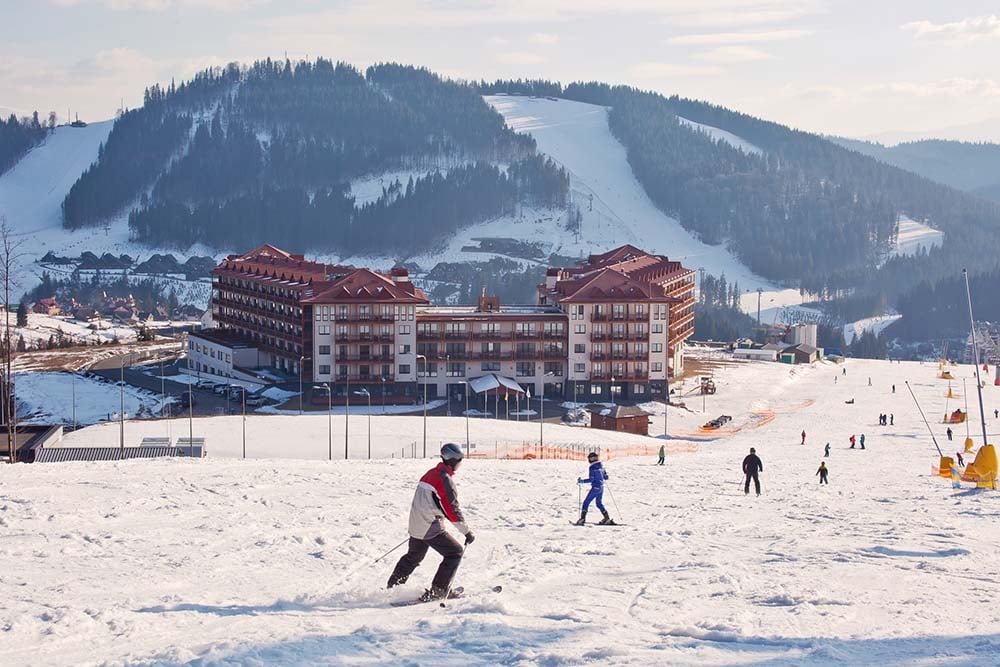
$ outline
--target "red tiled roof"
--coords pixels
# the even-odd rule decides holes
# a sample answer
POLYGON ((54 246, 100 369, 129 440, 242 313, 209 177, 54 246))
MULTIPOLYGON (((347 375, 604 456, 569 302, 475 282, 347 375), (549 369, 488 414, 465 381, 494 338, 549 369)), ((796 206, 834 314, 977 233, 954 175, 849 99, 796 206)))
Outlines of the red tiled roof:
POLYGON ((371 302, 379 301, 389 301, 419 304, 430 303, 425 293, 408 280, 396 282, 390 277, 365 268, 352 270, 351 272, 317 291, 316 295, 303 299, 303 303, 371 302))
POLYGON ((614 269, 604 268, 594 275, 574 280, 559 281, 556 288, 561 294, 559 301, 563 302, 630 301, 645 300, 661 302, 669 302, 670 300, 659 285, 638 281, 614 269))
POLYGON ((326 281, 330 275, 342 275, 353 268, 305 260, 303 255, 289 253, 268 244, 264 245, 241 255, 229 255, 213 272, 231 271, 256 276, 287 280, 293 282, 307 283, 311 281, 326 281))

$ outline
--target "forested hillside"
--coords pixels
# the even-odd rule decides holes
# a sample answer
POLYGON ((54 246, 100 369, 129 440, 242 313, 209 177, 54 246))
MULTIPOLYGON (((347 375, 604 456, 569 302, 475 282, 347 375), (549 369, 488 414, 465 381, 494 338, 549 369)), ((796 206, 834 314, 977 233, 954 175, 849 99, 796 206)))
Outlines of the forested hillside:
POLYGON ((197 241, 221 249, 268 241, 295 251, 408 253, 428 248, 459 227, 512 211, 517 203, 564 207, 568 193, 568 176, 562 169, 535 154, 534 140, 509 129, 471 86, 444 80, 425 70, 392 64, 372 66, 363 74, 352 67, 320 59, 313 63, 262 61, 247 67, 205 72, 187 84, 147 90, 144 107, 125 113, 117 122, 96 163, 77 182, 62 205, 66 227, 90 226, 127 211, 135 239, 162 247, 186 247, 197 241), (353 178, 392 170, 412 170, 418 176, 387 184, 378 200, 356 207, 348 185, 353 178))
POLYGON ((15 164, 19 158, 33 146, 44 138, 47 130, 54 126, 54 116, 50 117, 48 125, 43 125, 36 110, 31 117, 20 120, 12 113, 7 120, 0 118, 0 175, 15 164))
POLYGON ((940 140, 926 140, 902 143, 890 147, 878 143, 835 137, 829 137, 833 142, 881 161, 921 175, 940 183, 1000 201, 1000 145, 989 143, 975 143, 940 140))
POLYGON ((609 125, 626 149, 634 172, 655 204, 710 243, 724 243, 755 272, 817 294, 854 302, 860 311, 891 303, 922 281, 933 283, 968 267, 975 274, 992 269, 1000 252, 1000 206, 844 148, 820 137, 702 102, 599 83, 576 83, 565 86, 545 81, 500 81, 479 84, 484 93, 516 93, 556 96, 610 107, 609 125), (944 231, 944 246, 912 257, 892 256, 889 251, 897 229, 897 218, 905 215, 944 231), (747 153, 678 121, 678 117, 724 130, 761 149, 761 154, 747 153))

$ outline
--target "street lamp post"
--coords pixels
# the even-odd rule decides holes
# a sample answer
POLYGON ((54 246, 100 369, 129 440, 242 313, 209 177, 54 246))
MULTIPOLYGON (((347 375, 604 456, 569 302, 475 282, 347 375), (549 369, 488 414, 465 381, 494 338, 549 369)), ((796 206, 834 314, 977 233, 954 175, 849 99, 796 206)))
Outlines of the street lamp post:
POLYGON ((77 427, 76 410, 75 385, 75 380, 77 373, 74 369, 72 377, 72 414, 73 430, 75 431, 77 427))
POLYGON ((188 392, 189 414, 189 442, 193 441, 193 384, 190 380, 191 361, 190 356, 191 345, 188 338, 186 337, 188 349, 185 353, 186 357, 186 362, 188 373, 188 392))
POLYGON ((345 399, 345 460, 348 460, 348 441, 349 419, 350 397, 350 368, 348 364, 347 369, 345 399))
MULTIPOLYGON (((246 403, 245 399, 246 389, 243 385, 230 384, 230 388, 238 388, 241 390, 242 408, 242 458, 246 459, 246 403)), ((227 397, 229 393, 227 390, 227 397)))
POLYGON ((386 393, 385 390, 385 378, 383 375, 381 378, 381 393, 382 413, 384 416, 385 412, 386 393))
POLYGON ((538 397, 540 405, 540 418, 539 422, 540 428, 540 452, 544 453, 544 383, 545 385, 544 377, 551 377, 557 375, 552 371, 544 373, 542 381, 542 388, 538 397))
POLYGON ((125 387, 124 371, 126 363, 124 358, 121 363, 120 400, 120 448, 124 451, 124 413, 125 409, 124 398, 124 385, 125 387))
POLYGON ((304 356, 300 356, 299 371, 299 400, 300 406, 299 412, 301 416, 303 413, 303 386, 304 364, 306 357, 304 356))
POLYGON ((446 382, 447 404, 447 416, 450 417, 451 415, 451 395, 448 389, 447 378, 450 377, 450 354, 446 356, 446 382))
POLYGON ((425 355, 417 354, 416 357, 417 360, 424 359, 424 381, 423 414, 423 457, 426 458, 427 454, 427 380, 426 376, 427 368, 427 359, 425 355))
POLYGON ((366 396, 368 400, 368 417, 367 421, 368 439, 368 459, 371 460, 371 396, 369 390, 365 387, 355 393, 361 396, 366 396))
POLYGON ((460 382, 465 386, 465 410, 466 434, 466 456, 468 456, 470 451, 469 421, 469 382, 464 380, 460 382))
POLYGON ((333 389, 330 383, 324 383, 319 386, 314 385, 312 389, 323 389, 326 391, 328 398, 328 460, 332 461, 332 391, 333 389))

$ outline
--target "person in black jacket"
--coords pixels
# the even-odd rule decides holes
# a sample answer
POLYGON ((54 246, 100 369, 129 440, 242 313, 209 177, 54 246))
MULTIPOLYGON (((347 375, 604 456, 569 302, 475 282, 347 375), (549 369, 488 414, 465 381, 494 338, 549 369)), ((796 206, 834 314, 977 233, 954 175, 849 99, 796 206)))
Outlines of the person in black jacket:
POLYGON ((746 478, 744 488, 745 494, 749 494, 750 483, 752 478, 755 486, 756 495, 760 496, 761 489, 759 480, 758 473, 763 471, 763 465, 761 460, 756 454, 755 448, 750 448, 750 454, 744 458, 742 466, 746 478))

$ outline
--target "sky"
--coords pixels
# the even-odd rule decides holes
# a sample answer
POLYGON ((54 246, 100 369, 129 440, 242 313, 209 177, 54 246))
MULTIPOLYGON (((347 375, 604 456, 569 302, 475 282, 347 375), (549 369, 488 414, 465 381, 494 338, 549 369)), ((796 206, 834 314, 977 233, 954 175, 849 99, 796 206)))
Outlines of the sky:
POLYGON ((1000 2, 959 0, 733 0, 367 0, 33 0, 0 0, 0 113, 56 112, 62 121, 69 110, 86 120, 109 119, 121 105, 137 107, 147 84, 187 79, 202 68, 265 58, 315 59, 318 55, 363 67, 382 60, 421 65, 446 76, 465 79, 532 78, 605 81, 705 100, 808 131, 893 141, 921 134, 1000 141, 1000 2))

